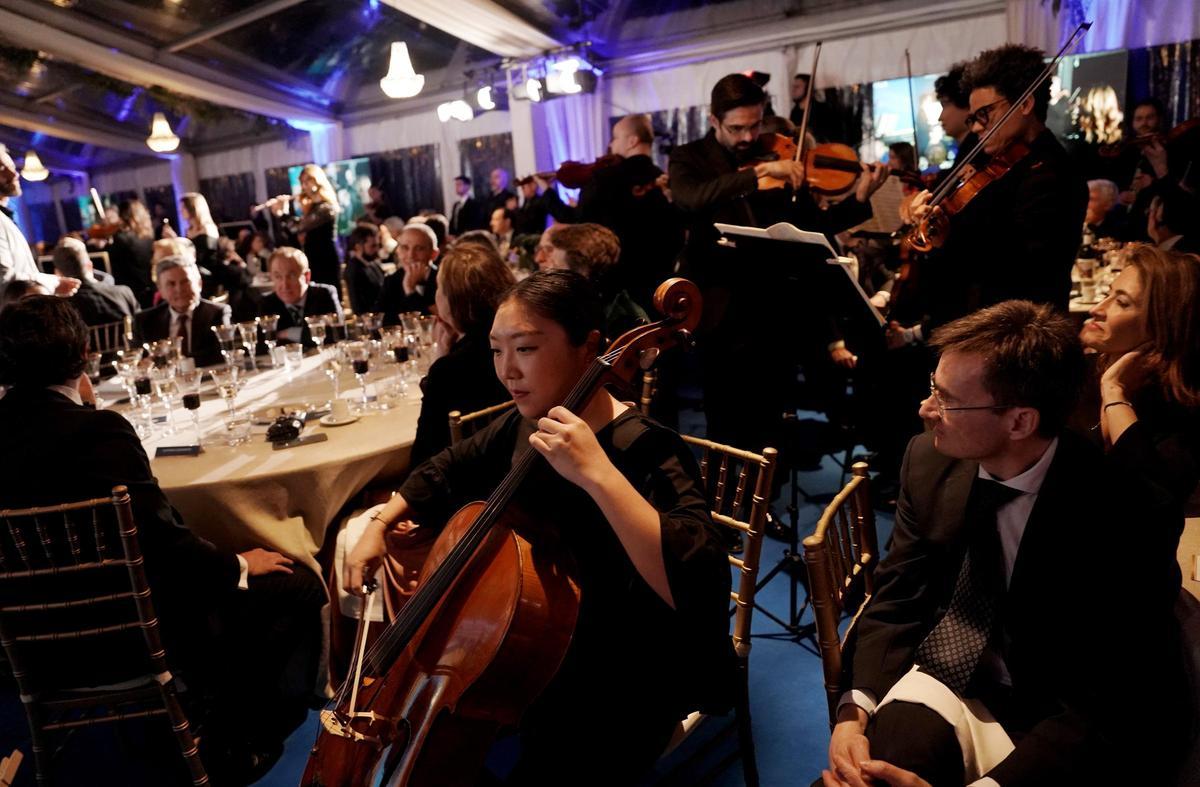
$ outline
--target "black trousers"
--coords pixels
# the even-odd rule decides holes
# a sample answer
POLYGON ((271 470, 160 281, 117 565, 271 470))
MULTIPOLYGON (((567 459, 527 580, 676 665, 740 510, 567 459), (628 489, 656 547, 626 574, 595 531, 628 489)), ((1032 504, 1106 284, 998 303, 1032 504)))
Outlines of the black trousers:
POLYGON ((888 762, 900 768, 916 773, 935 787, 960 787, 965 783, 962 751, 951 725, 935 712, 922 705, 896 701, 886 705, 873 715, 867 729, 872 758, 888 762))

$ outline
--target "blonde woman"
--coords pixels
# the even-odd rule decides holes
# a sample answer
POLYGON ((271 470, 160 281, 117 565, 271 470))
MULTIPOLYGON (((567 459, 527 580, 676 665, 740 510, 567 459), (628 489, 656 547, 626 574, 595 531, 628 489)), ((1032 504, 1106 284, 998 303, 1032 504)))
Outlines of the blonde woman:
POLYGON ((298 240, 309 261, 313 281, 332 285, 337 288, 340 298, 340 263, 334 237, 339 209, 336 192, 323 169, 315 164, 306 164, 300 174, 300 195, 296 198, 302 212, 299 221, 283 210, 290 198, 278 197, 271 201, 273 213, 289 225, 288 229, 298 236, 298 240))

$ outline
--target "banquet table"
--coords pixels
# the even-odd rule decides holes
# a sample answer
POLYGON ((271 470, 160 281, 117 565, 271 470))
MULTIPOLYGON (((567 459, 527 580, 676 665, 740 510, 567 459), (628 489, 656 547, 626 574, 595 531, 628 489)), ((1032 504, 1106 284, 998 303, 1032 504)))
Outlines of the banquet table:
MULTIPOLYGON (((158 447, 195 444, 191 413, 179 406, 174 407, 176 434, 151 436, 143 441, 160 486, 192 531, 225 549, 240 551, 256 547, 270 548, 320 570, 315 557, 338 510, 374 478, 397 476, 407 468, 419 410, 419 387, 413 382, 407 397, 396 398, 387 410, 363 415, 353 423, 329 428, 311 420, 305 425, 302 435, 326 433, 328 440, 275 451, 265 437, 266 425, 255 426, 249 442, 232 448, 224 443, 225 404, 207 381, 201 390, 200 425, 204 436, 203 451, 197 456, 155 456, 158 447)), ((327 403, 332 394, 332 383, 322 370, 320 356, 306 357, 292 376, 284 369, 265 369, 249 376, 235 401, 239 410, 252 413, 277 405, 327 403)), ((382 392, 399 367, 384 363, 367 377, 368 393, 382 392)), ((355 403, 362 392, 352 375, 343 371, 341 397, 355 403)), ((124 404, 111 407, 129 416, 129 406, 124 404)))

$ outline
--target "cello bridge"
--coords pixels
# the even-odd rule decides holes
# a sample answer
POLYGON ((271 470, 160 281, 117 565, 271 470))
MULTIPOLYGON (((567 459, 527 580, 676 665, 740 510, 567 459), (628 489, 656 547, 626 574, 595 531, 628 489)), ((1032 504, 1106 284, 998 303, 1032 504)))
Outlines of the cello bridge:
POLYGON ((353 713, 348 716, 334 710, 326 709, 320 712, 320 720, 323 727, 330 734, 358 743, 365 743, 373 746, 377 749, 383 749, 383 743, 380 737, 362 733, 350 726, 352 721, 356 719, 367 719, 370 723, 381 722, 395 723, 393 720, 370 711, 353 713))

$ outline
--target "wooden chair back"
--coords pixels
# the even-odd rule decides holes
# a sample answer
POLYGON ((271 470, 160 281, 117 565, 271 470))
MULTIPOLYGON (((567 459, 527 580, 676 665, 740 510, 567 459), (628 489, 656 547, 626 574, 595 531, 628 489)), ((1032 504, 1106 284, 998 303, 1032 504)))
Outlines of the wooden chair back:
POLYGON ((686 442, 701 449, 700 467, 714 522, 743 534, 743 548, 740 556, 730 555, 729 562, 739 572, 737 586, 731 593, 731 601, 735 606, 733 636, 735 650, 741 659, 747 658, 751 650, 750 633, 764 529, 778 453, 776 449, 768 447, 758 454, 693 436, 683 436, 686 442))
POLYGON ((451 445, 456 444, 479 429, 485 426, 510 408, 515 407, 515 401, 510 400, 480 410, 464 414, 456 410, 450 411, 448 416, 451 439, 451 445))
POLYGON ((122 320, 90 326, 88 330, 89 336, 89 351, 101 353, 105 355, 119 351, 128 350, 132 344, 132 316, 126 316, 122 320))
POLYGON ((823 671, 831 725, 842 688, 842 649, 857 619, 874 594, 874 571, 878 561, 878 552, 874 513, 870 497, 868 464, 859 461, 851 467, 852 478, 825 509, 813 534, 803 540, 804 558, 809 578, 809 586, 823 671), (851 622, 844 636, 839 635, 839 624, 843 613, 850 609, 851 622))
POLYGON ((167 663, 126 486, 116 486, 109 497, 43 507, 0 510, 0 642, 12 668, 31 729, 39 784, 49 782, 51 747, 45 733, 131 718, 161 716, 169 719, 196 786, 208 781, 177 697, 167 663), (91 657, 79 659, 80 649, 86 649, 91 657))

